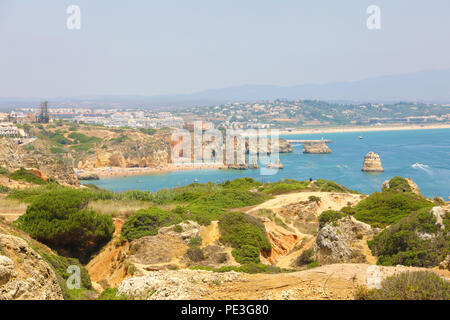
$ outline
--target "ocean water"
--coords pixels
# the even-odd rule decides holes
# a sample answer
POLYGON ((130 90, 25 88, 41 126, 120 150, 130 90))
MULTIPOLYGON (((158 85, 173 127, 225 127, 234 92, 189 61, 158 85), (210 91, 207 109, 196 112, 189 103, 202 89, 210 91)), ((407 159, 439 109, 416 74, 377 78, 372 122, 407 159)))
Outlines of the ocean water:
POLYGON ((435 130, 419 130, 397 131, 336 133, 294 135, 282 136, 287 139, 329 139, 334 141, 328 145, 333 153, 322 155, 314 155, 302 154, 302 145, 294 145, 294 152, 290 154, 280 154, 280 159, 284 167, 274 175, 261 175, 261 170, 248 170, 244 171, 211 169, 205 170, 195 170, 143 176, 115 177, 109 177, 93 182, 100 187, 114 191, 133 190, 137 189, 155 191, 160 189, 186 185, 197 181, 201 183, 210 181, 216 182, 243 177, 250 177, 263 182, 272 182, 287 178, 302 180, 322 178, 335 181, 351 189, 364 193, 370 193, 381 190, 381 184, 386 180, 396 176, 411 178, 417 183, 422 193, 428 197, 440 196, 447 200, 450 195, 450 129, 437 129, 435 130), (377 174, 365 173, 361 171, 364 157, 370 150, 380 155, 385 172, 377 174))

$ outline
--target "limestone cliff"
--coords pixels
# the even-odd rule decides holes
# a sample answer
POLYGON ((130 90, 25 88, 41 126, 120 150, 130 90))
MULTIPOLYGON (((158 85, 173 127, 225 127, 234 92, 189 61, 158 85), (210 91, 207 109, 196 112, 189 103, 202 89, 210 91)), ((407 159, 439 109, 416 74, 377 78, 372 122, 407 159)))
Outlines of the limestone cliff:
POLYGON ((63 298, 56 274, 50 265, 42 259, 40 255, 33 250, 26 241, 21 238, 12 235, 0 234, 0 300, 62 300, 63 298))
POLYGON ((327 146, 325 142, 319 141, 321 142, 312 142, 304 143, 303 146, 303 153, 312 154, 326 154, 331 153, 331 151, 329 147, 327 146))
POLYGON ((0 166, 7 168, 9 170, 15 170, 23 167, 27 169, 37 169, 44 178, 51 178, 62 184, 78 185, 79 183, 73 169, 61 160, 37 150, 26 150, 24 146, 19 145, 12 140, 7 138, 2 138, 0 141, 0 166))
POLYGON ((327 224, 319 230, 314 247, 316 258, 321 264, 344 263, 375 263, 376 259, 372 256, 367 244, 367 239, 372 237, 379 230, 373 230, 371 226, 356 220, 352 217, 345 217, 335 222, 332 222, 327 224))
POLYGON ((362 171, 367 172, 384 172, 379 155, 373 152, 369 152, 365 157, 364 159, 362 171))
POLYGON ((142 168, 147 167, 151 168, 164 167, 170 162, 171 156, 171 147, 168 135, 158 135, 152 136, 136 132, 118 142, 116 138, 106 141, 104 147, 96 150, 94 154, 87 155, 78 162, 78 169, 89 170, 96 168, 109 167, 134 168, 142 168))

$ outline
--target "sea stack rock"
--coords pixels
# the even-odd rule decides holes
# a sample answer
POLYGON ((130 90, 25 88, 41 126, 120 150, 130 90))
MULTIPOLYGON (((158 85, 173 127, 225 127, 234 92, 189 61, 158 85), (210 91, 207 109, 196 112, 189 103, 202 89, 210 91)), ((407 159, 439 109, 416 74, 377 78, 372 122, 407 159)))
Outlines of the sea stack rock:
POLYGON ((303 153, 312 154, 327 154, 331 153, 331 151, 324 141, 315 141, 313 142, 307 142, 303 143, 303 153))
POLYGON ((279 161, 279 158, 275 164, 271 163, 270 162, 267 166, 267 168, 274 169, 283 169, 283 166, 280 160, 279 161))
POLYGON ((373 152, 370 152, 365 156, 362 171, 367 172, 384 172, 379 155, 373 152))
POLYGON ((259 167, 258 162, 256 158, 253 158, 252 161, 252 163, 250 167, 248 168, 253 169, 259 169, 259 167))

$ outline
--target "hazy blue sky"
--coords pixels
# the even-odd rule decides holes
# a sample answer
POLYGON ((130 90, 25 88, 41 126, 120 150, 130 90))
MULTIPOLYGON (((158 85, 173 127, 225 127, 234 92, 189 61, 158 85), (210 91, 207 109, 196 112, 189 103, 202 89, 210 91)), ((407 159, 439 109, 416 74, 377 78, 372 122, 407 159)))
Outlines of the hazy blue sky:
POLYGON ((181 93, 246 84, 264 84, 289 85, 358 80, 374 76, 407 73, 431 69, 450 69, 450 1, 446 0, 192 0, 0 0, 0 97, 51 97, 68 95, 119 94, 151 95, 181 93), (366 8, 372 4, 381 6, 382 28, 379 32, 366 29, 366 8), (66 9, 71 3, 81 7, 81 30, 69 31, 66 27, 66 9))

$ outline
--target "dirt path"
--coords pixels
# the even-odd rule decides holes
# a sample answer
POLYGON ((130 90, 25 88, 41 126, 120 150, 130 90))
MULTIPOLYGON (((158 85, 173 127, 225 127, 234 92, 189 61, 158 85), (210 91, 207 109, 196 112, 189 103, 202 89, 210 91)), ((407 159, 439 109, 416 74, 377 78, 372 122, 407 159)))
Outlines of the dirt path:
POLYGON ((450 272, 446 271, 407 267, 379 267, 367 264, 335 264, 293 273, 273 274, 263 274, 247 275, 245 280, 241 281, 235 281, 231 283, 225 283, 210 290, 209 294, 201 298, 204 299, 240 299, 249 300, 254 299, 258 300, 263 299, 292 299, 296 300, 301 299, 353 299, 356 290, 359 286, 369 284, 368 280, 371 276, 373 268, 378 268, 381 279, 406 271, 423 270, 433 271, 450 280, 450 272))
POLYGON ((348 205, 349 204, 354 205, 358 203, 365 195, 344 193, 324 192, 299 192, 297 193, 285 194, 276 196, 274 199, 271 199, 255 207, 248 211, 249 213, 257 211, 261 209, 268 209, 272 210, 280 208, 284 206, 304 201, 308 201, 310 196, 318 197, 321 199, 319 209, 319 213, 326 210, 339 210, 348 205))

